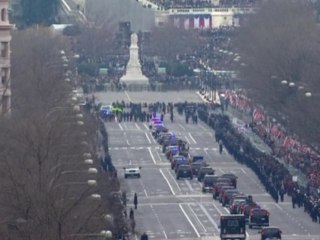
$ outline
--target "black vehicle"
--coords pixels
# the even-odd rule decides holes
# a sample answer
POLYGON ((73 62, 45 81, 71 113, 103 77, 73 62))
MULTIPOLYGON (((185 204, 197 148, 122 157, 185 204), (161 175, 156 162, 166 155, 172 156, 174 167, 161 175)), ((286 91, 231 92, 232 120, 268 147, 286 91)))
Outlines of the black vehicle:
POLYGON ((216 180, 217 180, 218 176, 206 174, 203 179, 202 192, 208 192, 212 193, 213 185, 216 180))
POLYGON ((176 172, 176 179, 179 180, 181 178, 188 178, 193 179, 192 171, 190 165, 179 165, 176 172))
POLYGON ((246 226, 245 219, 243 215, 235 214, 229 215, 221 215, 220 220, 220 236, 221 240, 227 240, 225 239, 232 240, 230 239, 245 240, 246 238, 246 226))
POLYGON ((264 209, 258 208, 254 208, 250 210, 250 212, 248 224, 249 228, 265 226, 269 226, 269 217, 270 215, 268 211, 264 209))
POLYGON ((201 182, 206 174, 210 175, 214 175, 215 172, 213 168, 211 167, 205 166, 207 167, 201 167, 198 173, 198 181, 200 181, 201 182))
POLYGON ((203 166, 203 163, 197 162, 195 162, 191 164, 191 168, 194 176, 197 176, 201 167, 203 166))
POLYGON ((282 231, 277 227, 264 227, 266 228, 262 228, 261 232, 260 230, 261 236, 261 240, 268 240, 266 239, 273 240, 279 240, 283 239, 281 237, 282 231))
POLYGON ((222 197, 222 206, 226 206, 227 204, 229 207, 230 201, 231 200, 233 196, 235 196, 239 194, 239 191, 236 189, 229 189, 225 191, 222 197))
POLYGON ((235 174, 230 173, 226 173, 221 176, 221 177, 225 178, 229 178, 231 181, 232 184, 236 189, 237 185, 237 176, 233 175, 235 174))

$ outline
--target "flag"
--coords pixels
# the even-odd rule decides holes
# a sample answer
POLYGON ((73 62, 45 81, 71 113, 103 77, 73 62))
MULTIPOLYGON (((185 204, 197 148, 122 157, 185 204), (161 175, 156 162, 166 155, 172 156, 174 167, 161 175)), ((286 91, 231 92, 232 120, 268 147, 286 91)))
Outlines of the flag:
POLYGON ((265 118, 264 113, 260 110, 256 108, 254 108, 252 116, 253 116, 253 120, 257 122, 260 122, 265 120, 265 118))
POLYGON ((175 27, 179 27, 180 25, 180 21, 179 17, 174 17, 174 25, 175 27))
POLYGON ((204 18, 203 16, 200 18, 199 25, 202 30, 204 27, 204 18))
POLYGON ((194 19, 194 28, 196 29, 200 27, 200 20, 199 16, 195 16, 194 19))
POLYGON ((211 23, 211 20, 209 16, 206 16, 204 19, 204 28, 207 29, 211 28, 210 21, 211 23))
POLYGON ((189 29, 190 23, 189 18, 188 17, 184 19, 184 29, 189 29))

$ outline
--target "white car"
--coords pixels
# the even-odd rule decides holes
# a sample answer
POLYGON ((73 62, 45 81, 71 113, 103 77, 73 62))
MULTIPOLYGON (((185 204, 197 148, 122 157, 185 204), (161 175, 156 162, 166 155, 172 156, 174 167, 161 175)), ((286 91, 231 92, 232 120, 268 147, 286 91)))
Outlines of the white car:
POLYGON ((141 167, 124 167, 124 177, 126 178, 131 177, 135 177, 140 178, 141 176, 140 171, 141 167))

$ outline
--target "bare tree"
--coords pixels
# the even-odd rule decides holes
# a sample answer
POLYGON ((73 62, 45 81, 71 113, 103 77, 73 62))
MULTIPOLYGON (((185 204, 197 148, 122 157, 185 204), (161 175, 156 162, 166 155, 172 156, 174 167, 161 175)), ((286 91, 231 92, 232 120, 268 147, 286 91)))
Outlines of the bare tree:
POLYGON ((272 0, 263 2, 256 14, 250 17, 246 25, 241 28, 239 36, 237 40, 237 47, 241 55, 242 66, 240 70, 243 78, 242 83, 248 91, 250 96, 267 108, 268 111, 279 120, 288 124, 287 127, 293 129, 303 137, 309 136, 310 141, 315 141, 315 134, 311 138, 310 131, 319 131, 316 129, 311 130, 312 127, 319 122, 318 113, 314 111, 316 108, 316 102, 307 100, 304 96, 303 91, 307 91, 311 89, 316 92, 320 92, 320 85, 318 78, 320 71, 319 65, 320 61, 319 54, 320 48, 318 39, 319 31, 313 12, 307 1, 277 0, 272 0), (280 84, 283 83, 291 83, 292 88, 280 84), (304 128, 306 120, 311 128, 304 128))
MULTIPOLYGON (((16 33, 13 45, 13 61, 15 65, 13 69, 15 110, 10 119, 1 118, 0 153, 0 214, 3 227, 0 228, 0 235, 2 239, 26 239, 30 240, 51 239, 77 239, 80 235, 85 236, 89 233, 97 233, 107 225, 101 219, 104 213, 112 212, 107 205, 90 201, 90 195, 101 190, 97 187, 87 187, 88 174, 86 172, 88 168, 84 163, 84 152, 96 153, 96 138, 97 124, 94 118, 89 114, 73 112, 77 109, 67 100, 70 99, 71 88, 63 79, 65 69, 61 68, 61 60, 59 54, 61 47, 56 40, 42 30, 32 30, 16 33), (84 115, 80 123, 78 118, 84 115)), ((117 186, 114 182, 104 182, 104 186, 110 184, 117 186)), ((96 162, 94 167, 99 168, 96 157, 92 155, 96 162)), ((101 181, 102 176, 98 176, 92 178, 101 181)))

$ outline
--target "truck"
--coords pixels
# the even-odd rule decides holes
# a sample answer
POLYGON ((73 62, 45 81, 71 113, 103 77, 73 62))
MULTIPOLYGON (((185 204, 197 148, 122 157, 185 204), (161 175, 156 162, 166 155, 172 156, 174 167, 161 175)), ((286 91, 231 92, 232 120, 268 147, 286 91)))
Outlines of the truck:
POLYGON ((246 227, 245 216, 242 214, 224 214, 220 216, 220 236, 221 240, 245 240, 246 238, 246 227))

